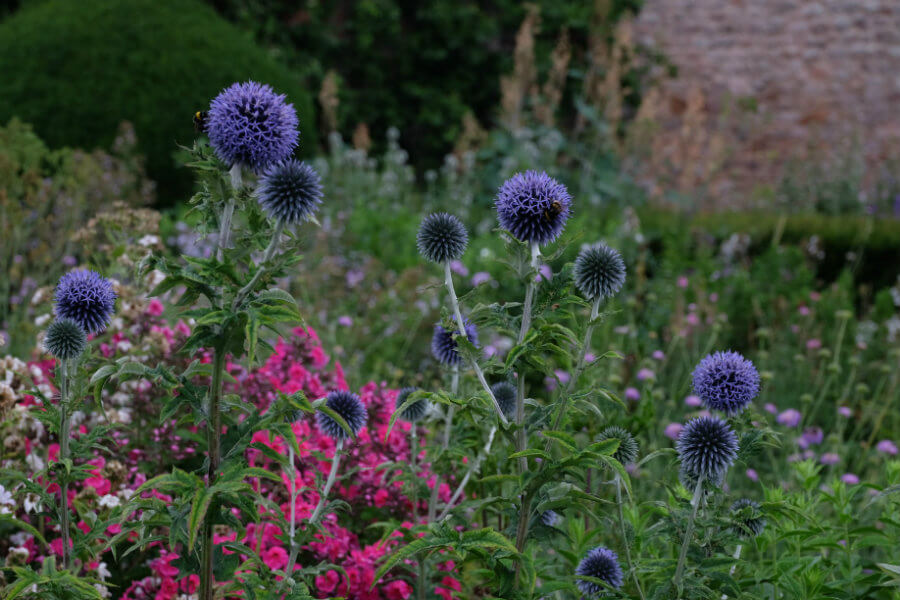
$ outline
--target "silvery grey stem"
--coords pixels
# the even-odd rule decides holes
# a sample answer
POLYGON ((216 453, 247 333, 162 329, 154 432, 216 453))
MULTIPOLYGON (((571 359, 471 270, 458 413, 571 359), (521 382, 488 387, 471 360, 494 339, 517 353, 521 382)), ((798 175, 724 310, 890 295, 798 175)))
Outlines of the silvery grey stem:
MULTIPOLYGON (((289 456, 291 484, 290 489, 290 499, 291 497, 289 532, 290 530, 290 549, 293 554, 296 543, 295 541, 296 523, 296 505, 297 493, 296 476, 295 459, 293 445, 289 443, 289 456)), ((293 429, 291 429, 292 433, 293 436, 293 429)))
POLYGON ((497 426, 493 425, 489 433, 488 440, 483 449, 482 455, 475 458, 469 468, 464 477, 445 507, 438 519, 443 520, 452 508, 455 503, 464 491, 465 487, 473 473, 479 468, 482 461, 489 453, 497 430, 497 426))
POLYGON ((616 497, 618 508, 618 514, 622 537, 622 543, 625 548, 626 558, 627 564, 632 574, 635 585, 641 599, 646 600, 643 591, 633 563, 630 551, 630 545, 627 539, 622 501, 622 494, 621 490, 622 484, 620 477, 617 473, 615 477, 616 493, 616 497))
MULTIPOLYGON (((65 461, 69 456, 70 417, 68 409, 69 396, 68 373, 69 360, 60 360, 60 423, 59 430, 60 444, 59 457, 60 461, 65 461)), ((62 544, 62 561, 64 569, 68 569, 70 560, 69 535, 68 474, 60 487, 61 495, 61 501, 60 524, 62 544)))
MULTIPOLYGON (((431 492, 428 510, 428 523, 433 522, 435 520, 440 483, 440 475, 436 473, 434 486, 431 492)), ((454 405, 448 405, 445 417, 442 444, 442 451, 448 450, 451 432, 454 409, 454 405)), ((451 381, 451 395, 455 397, 458 393, 459 373, 459 368, 457 364, 453 366, 451 381)))
MULTIPOLYGON (((556 415, 551 430, 557 430, 562 420, 569 397, 573 391, 585 367, 586 357, 590 347, 594 328, 594 323, 598 316, 601 299, 598 295, 594 300, 592 305, 590 321, 585 332, 585 336, 576 367, 571 376, 567 385, 563 396, 560 400, 556 415)), ((545 444, 544 452, 549 452, 552 440, 548 438, 545 444)))
MULTIPOLYGON (((460 334, 468 339, 463 318, 460 311, 458 299, 454 286, 449 261, 444 263, 445 273, 445 284, 447 288, 455 318, 460 334)), ((471 365, 480 383, 491 399, 498 417, 504 425, 508 425, 508 421, 500 408, 499 404, 485 378, 484 374, 474 357, 471 361, 471 365)))
MULTIPOLYGON (((540 254, 538 243, 531 243, 531 271, 527 285, 522 317, 519 334, 517 340, 517 346, 522 344, 531 326, 533 301, 536 285, 534 271, 537 271, 540 254)), ((515 421, 519 429, 517 433, 517 452, 525 451, 527 444, 527 436, 523 425, 524 419, 524 399, 525 393, 524 376, 520 373, 518 379, 515 413, 515 421)), ((519 457, 519 466, 522 473, 527 469, 527 457, 519 457)))
POLYGON ((680 596, 680 588, 685 562, 687 551, 694 532, 695 521, 702 491, 703 480, 703 476, 699 475, 691 502, 692 510, 681 549, 673 582, 679 598, 680 596))
POLYGON ((333 458, 330 472, 325 485, 320 495, 319 501, 310 519, 310 524, 317 524, 321 516, 327 501, 327 497, 335 481, 343 447, 343 440, 338 440, 336 447, 335 454, 333 458))
POLYGON ((233 303, 232 310, 235 310, 251 291, 262 276, 266 269, 266 264, 271 260, 278 245, 284 228, 284 222, 279 219, 274 230, 272 238, 265 252, 259 267, 251 280, 238 292, 233 303))

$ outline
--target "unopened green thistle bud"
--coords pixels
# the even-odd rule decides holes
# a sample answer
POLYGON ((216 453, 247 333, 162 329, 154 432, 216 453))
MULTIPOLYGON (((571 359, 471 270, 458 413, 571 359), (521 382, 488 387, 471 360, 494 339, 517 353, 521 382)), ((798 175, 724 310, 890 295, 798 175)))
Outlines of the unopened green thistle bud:
POLYGON ((81 325, 72 319, 62 318, 51 324, 47 331, 44 341, 44 346, 49 353, 60 360, 69 360, 79 357, 84 351, 87 344, 87 336, 81 325))

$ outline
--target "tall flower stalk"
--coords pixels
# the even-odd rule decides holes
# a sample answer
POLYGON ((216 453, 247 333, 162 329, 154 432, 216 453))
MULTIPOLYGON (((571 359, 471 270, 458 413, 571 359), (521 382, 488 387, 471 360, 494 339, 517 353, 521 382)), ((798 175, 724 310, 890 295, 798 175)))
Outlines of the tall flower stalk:
POLYGON ((691 512, 681 547, 673 581, 677 596, 680 597, 681 593, 681 585, 688 548, 693 537, 695 527, 695 523, 701 495, 703 491, 703 476, 699 475, 691 501, 691 512))

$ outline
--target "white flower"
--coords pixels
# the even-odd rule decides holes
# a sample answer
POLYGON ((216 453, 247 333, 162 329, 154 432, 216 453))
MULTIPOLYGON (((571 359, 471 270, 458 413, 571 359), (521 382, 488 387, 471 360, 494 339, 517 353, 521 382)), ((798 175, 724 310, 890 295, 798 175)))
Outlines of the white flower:
POLYGON ((1 483, 0 486, 0 514, 6 514, 11 511, 6 507, 10 506, 15 507, 16 503, 14 498, 11 492, 7 490, 1 483))
POLYGON ((43 459, 34 452, 33 452, 25 458, 27 464, 31 467, 33 471, 41 471, 44 467, 44 463, 43 459))
POLYGON ((26 513, 38 513, 41 509, 41 502, 40 497, 35 494, 28 493, 24 500, 24 508, 26 513))
POLYGON ((138 244, 142 246, 146 247, 158 244, 160 242, 160 238, 157 236, 148 234, 144 236, 138 240, 138 244))
POLYGON ((120 505, 120 501, 118 497, 110 494, 107 494, 99 499, 99 505, 103 507, 114 508, 120 505))
POLYGON ((100 562, 97 569, 97 577, 104 581, 111 576, 111 572, 109 571, 105 562, 100 562))
POLYGON ((39 327, 43 326, 51 319, 52 315, 48 314, 43 315, 39 316, 35 319, 35 325, 39 327))

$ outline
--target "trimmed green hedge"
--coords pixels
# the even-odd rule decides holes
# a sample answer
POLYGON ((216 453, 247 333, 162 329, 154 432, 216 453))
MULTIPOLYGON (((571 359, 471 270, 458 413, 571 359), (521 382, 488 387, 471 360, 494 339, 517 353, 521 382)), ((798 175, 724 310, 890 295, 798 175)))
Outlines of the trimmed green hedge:
POLYGON ((39 136, 52 146, 107 147, 114 137, 120 122, 126 119, 134 124, 142 153, 146 154, 149 175, 159 183, 160 203, 168 204, 190 193, 190 174, 176 168, 173 156, 178 144, 189 145, 194 136, 191 114, 207 106, 210 99, 231 82, 252 79, 268 83, 279 92, 286 93, 298 111, 301 125, 301 154, 312 154, 317 140, 311 94, 301 86, 299 78, 253 43, 252 39, 218 16, 213 9, 196 0, 49 0, 30 3, 0 24, 0 124, 15 116, 32 124, 39 136))
POLYGON ((653 242, 664 245, 689 243, 686 238, 701 230, 721 241, 736 233, 743 233, 750 236, 752 246, 757 249, 771 243, 777 234, 782 243, 800 244, 808 242, 813 236, 817 237, 825 256, 818 269, 818 276, 827 281, 834 281, 848 264, 847 253, 863 254, 854 274, 856 282, 871 284, 877 289, 895 283, 897 279, 897 267, 900 263, 900 219, 849 215, 835 216, 811 213, 784 216, 759 212, 741 212, 706 214, 692 216, 658 209, 646 209, 639 213, 643 230, 653 242))

